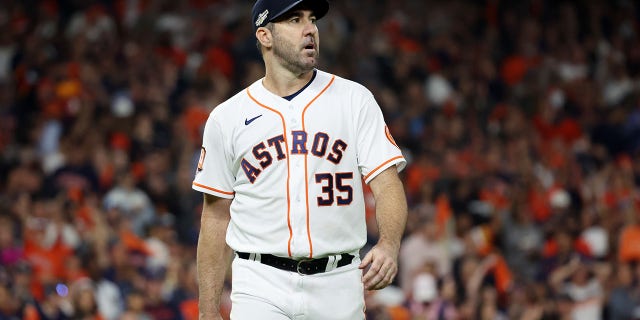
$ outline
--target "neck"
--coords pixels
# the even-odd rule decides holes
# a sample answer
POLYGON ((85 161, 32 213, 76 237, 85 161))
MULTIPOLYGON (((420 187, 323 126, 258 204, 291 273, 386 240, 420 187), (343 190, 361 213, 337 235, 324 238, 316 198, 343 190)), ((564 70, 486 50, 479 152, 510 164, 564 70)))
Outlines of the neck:
POLYGON ((268 90, 281 97, 284 97, 295 93, 305 86, 310 80, 313 74, 313 69, 308 71, 296 72, 287 69, 280 65, 267 63, 265 66, 266 68, 266 73, 263 82, 264 87, 268 90))

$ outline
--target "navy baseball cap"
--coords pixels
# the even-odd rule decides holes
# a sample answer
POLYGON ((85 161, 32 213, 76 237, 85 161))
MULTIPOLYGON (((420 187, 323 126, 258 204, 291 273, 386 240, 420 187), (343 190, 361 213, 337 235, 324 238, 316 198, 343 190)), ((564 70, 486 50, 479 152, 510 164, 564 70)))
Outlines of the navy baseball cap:
POLYGON ((322 18, 329 10, 329 4, 327 0, 259 0, 255 2, 252 11, 252 23, 255 30, 266 25, 298 5, 304 3, 305 6, 309 8, 314 12, 316 19, 322 18))

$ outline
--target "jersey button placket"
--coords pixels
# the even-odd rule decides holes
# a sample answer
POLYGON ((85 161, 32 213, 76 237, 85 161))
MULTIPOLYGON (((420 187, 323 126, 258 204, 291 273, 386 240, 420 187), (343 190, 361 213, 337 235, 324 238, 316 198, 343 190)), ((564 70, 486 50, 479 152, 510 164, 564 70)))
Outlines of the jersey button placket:
MULTIPOLYGON (((304 191, 306 190, 305 185, 305 168, 304 164, 305 158, 305 154, 291 154, 291 161, 290 168, 291 172, 290 189, 292 194, 291 202, 293 235, 292 248, 294 254, 308 255, 309 251, 307 242, 306 223, 306 207, 304 191)), ((301 118, 303 118, 295 104, 291 103, 285 108, 286 112, 285 119, 287 119, 287 125, 290 131, 289 138, 293 138, 291 132, 303 130, 301 118)), ((290 145, 290 148, 294 148, 296 146, 290 145)))

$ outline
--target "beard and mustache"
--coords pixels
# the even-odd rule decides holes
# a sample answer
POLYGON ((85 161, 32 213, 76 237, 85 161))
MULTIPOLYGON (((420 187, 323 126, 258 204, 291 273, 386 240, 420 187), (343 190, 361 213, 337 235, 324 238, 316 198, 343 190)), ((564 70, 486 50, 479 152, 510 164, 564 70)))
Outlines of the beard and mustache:
POLYGON ((317 66, 319 51, 318 41, 314 37, 310 36, 306 37, 304 42, 300 45, 297 45, 289 41, 284 37, 280 36, 274 29, 273 34, 273 52, 275 57, 280 60, 281 64, 290 71, 295 74, 302 74, 312 70, 317 66))

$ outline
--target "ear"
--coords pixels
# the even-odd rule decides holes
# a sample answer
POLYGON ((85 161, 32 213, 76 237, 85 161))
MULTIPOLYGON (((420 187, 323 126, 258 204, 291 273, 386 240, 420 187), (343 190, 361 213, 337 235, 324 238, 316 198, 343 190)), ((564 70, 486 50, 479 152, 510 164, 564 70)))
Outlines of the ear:
POLYGON ((256 30, 256 31, 255 35, 257 39, 263 47, 268 48, 272 47, 272 34, 270 30, 265 27, 261 27, 256 30))

